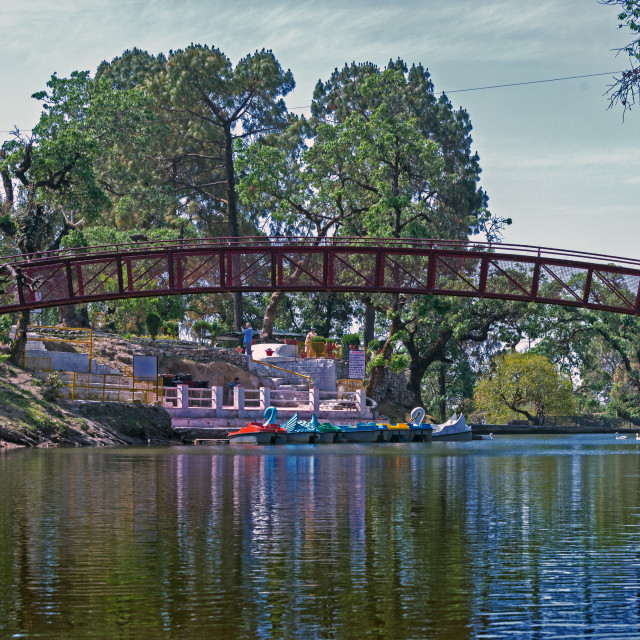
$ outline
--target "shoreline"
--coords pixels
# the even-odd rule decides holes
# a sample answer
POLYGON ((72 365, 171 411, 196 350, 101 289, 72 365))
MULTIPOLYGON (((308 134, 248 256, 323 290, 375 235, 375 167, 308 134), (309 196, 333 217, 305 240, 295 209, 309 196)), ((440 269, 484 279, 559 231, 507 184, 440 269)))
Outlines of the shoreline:
POLYGON ((595 434, 612 435, 618 432, 626 435, 640 433, 640 427, 619 427, 615 429, 600 426, 586 427, 563 426, 501 425, 492 425, 470 424, 473 434, 480 435, 488 435, 491 433, 494 435, 560 435, 583 434, 595 434))

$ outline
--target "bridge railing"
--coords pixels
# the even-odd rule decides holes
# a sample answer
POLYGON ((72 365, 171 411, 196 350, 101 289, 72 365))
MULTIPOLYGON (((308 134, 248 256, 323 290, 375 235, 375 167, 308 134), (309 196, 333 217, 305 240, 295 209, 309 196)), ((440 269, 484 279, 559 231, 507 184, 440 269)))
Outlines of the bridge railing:
POLYGON ((76 247, 25 254, 14 254, 0 257, 0 264, 20 265, 37 263, 62 258, 96 257, 103 255, 126 255, 158 252, 196 250, 221 250, 233 252, 244 252, 251 249, 260 250, 287 248, 323 251, 327 248, 337 248, 358 247, 364 250, 393 249, 408 249, 429 251, 433 249, 468 252, 504 252, 529 258, 557 258, 640 267, 640 260, 624 257, 548 247, 540 247, 517 244, 464 240, 397 238, 332 237, 326 238, 274 236, 270 237, 250 237, 186 239, 143 241, 119 244, 111 244, 76 247))

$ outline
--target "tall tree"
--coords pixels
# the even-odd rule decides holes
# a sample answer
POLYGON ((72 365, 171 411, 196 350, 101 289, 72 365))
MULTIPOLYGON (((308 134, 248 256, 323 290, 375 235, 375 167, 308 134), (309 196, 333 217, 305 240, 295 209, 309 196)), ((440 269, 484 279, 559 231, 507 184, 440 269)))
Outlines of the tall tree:
MULTIPOLYGON (((0 166, 4 191, 2 232, 21 254, 28 254, 57 247, 63 235, 76 226, 74 216, 91 218, 108 205, 109 200, 97 182, 93 162, 99 146, 91 128, 87 125, 86 96, 90 83, 87 73, 76 72, 68 79, 59 79, 55 74, 47 84, 48 90, 33 95, 43 101, 43 112, 39 122, 28 138, 16 131, 13 140, 3 145, 0 166)), ((19 362, 26 342, 26 328, 29 322, 29 311, 24 311, 20 317, 11 353, 13 362, 19 362)), ((36 291, 37 282, 22 282, 36 291)))
MULTIPOLYGON (((446 98, 435 98, 428 74, 422 67, 407 68, 400 60, 381 70, 371 64, 347 66, 316 87, 313 106, 313 146, 281 146, 255 145, 243 153, 240 166, 245 170, 240 192, 247 203, 269 214, 272 229, 280 229, 287 233, 319 237, 330 234, 364 236, 466 238, 468 234, 481 228, 493 234, 496 221, 486 210, 486 196, 477 184, 479 174, 478 157, 471 153, 468 118, 464 112, 454 112, 446 98)), ((283 293, 275 292, 265 314, 264 326, 269 327, 283 293)))
MULTIPOLYGON (((158 157, 178 196, 188 197, 198 209, 200 218, 206 225, 218 220, 221 210, 226 214, 227 233, 231 238, 241 235, 241 222, 237 200, 236 175, 234 165, 235 146, 238 141, 251 141, 284 128, 287 123, 287 110, 283 99, 295 86, 291 72, 283 70, 271 51, 262 50, 241 59, 236 66, 218 49, 202 45, 192 45, 184 49, 170 53, 163 71, 153 75, 148 83, 148 88, 157 101, 158 108, 170 121, 170 135, 158 157)), ((234 325, 239 329, 242 323, 242 296, 237 293, 234 298, 234 325)))

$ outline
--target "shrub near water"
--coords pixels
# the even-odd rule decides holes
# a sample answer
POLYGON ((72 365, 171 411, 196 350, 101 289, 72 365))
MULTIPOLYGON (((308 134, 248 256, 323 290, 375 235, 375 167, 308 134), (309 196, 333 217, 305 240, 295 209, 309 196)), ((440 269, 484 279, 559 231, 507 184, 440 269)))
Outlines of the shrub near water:
POLYGON ((57 372, 54 372, 49 374, 43 381, 43 388, 42 395, 45 400, 49 402, 54 402, 60 399, 61 394, 60 391, 64 386, 64 384, 57 372))

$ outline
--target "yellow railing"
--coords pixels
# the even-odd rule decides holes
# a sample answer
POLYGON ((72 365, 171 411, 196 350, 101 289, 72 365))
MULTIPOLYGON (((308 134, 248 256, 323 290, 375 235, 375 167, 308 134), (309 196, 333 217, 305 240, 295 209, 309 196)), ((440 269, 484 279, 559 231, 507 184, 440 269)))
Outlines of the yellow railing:
POLYGON ((363 381, 359 379, 341 379, 337 381, 337 392, 354 392, 363 389, 363 381))
POLYGON ((303 374, 288 370, 266 362, 261 360, 257 361, 252 359, 253 362, 257 362, 276 369, 304 378, 308 381, 309 389, 311 389, 311 377, 303 374))
MULTIPOLYGON (((77 344, 89 344, 89 366, 91 371, 93 367, 92 351, 93 347, 92 329, 88 328, 80 328, 33 325, 28 325, 26 330, 33 329, 45 330, 48 329, 58 331, 80 331, 89 333, 89 340, 76 340, 56 338, 51 338, 44 336, 38 336, 37 341, 55 342, 77 344)), ((23 351, 23 368, 26 368, 26 348, 29 338, 28 338, 23 351)))
POLYGON ((64 389, 68 389, 68 393, 72 403, 79 399, 106 401, 154 404, 161 401, 163 393, 162 379, 143 379, 113 374, 105 374, 66 372, 59 373, 64 389))

